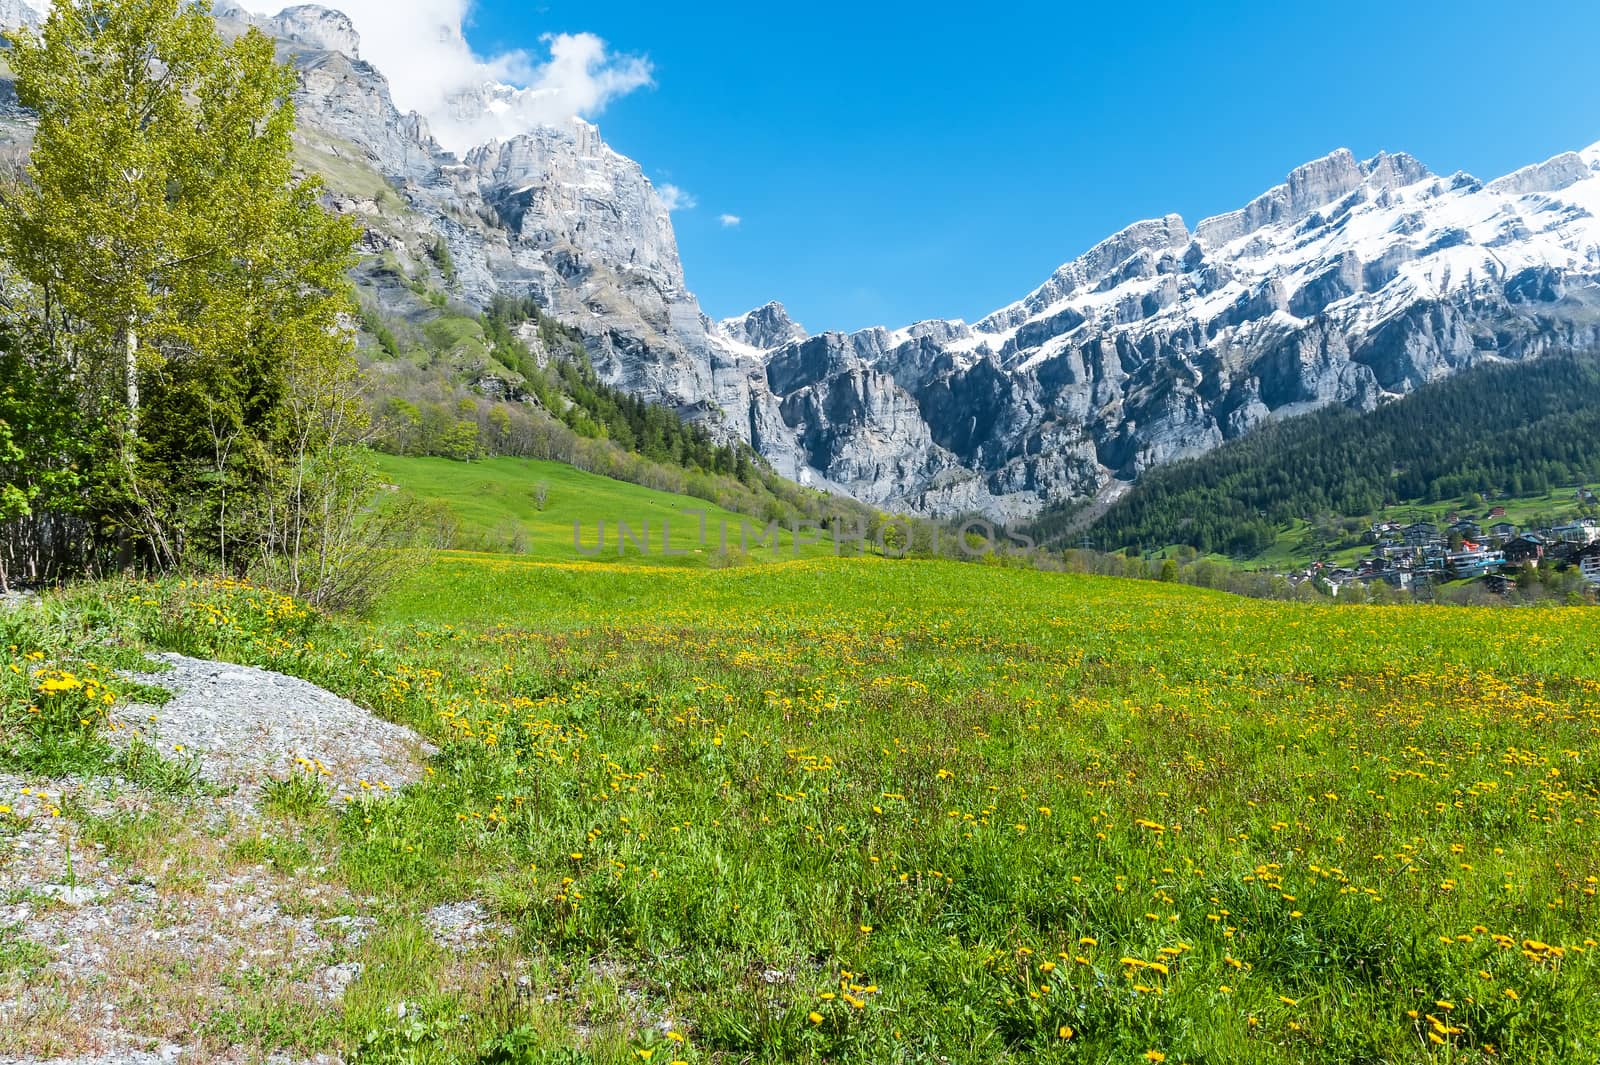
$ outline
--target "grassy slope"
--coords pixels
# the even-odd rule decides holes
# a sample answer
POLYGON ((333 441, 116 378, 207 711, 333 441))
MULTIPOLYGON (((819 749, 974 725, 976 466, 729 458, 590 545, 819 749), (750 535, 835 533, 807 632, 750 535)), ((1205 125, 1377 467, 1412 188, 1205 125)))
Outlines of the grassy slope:
POLYGON ((704 500, 658 491, 582 471, 561 463, 517 458, 496 458, 466 463, 440 458, 375 456, 385 478, 422 499, 446 504, 461 523, 460 542, 508 549, 510 537, 520 529, 526 550, 514 553, 524 561, 586 561, 574 545, 574 522, 579 524, 583 549, 595 550, 599 522, 606 522, 604 550, 591 561, 613 563, 624 557, 632 564, 697 568, 712 564, 721 553, 724 524, 730 552, 739 551, 741 521, 749 528, 750 560, 765 561, 832 555, 834 546, 825 533, 818 544, 808 544, 805 531, 797 554, 792 533, 782 531, 778 548, 755 548, 765 529, 763 522, 718 508, 704 500), (620 521, 641 537, 648 526, 650 554, 641 558, 633 540, 627 542, 625 556, 618 551, 620 521), (686 555, 662 555, 663 536, 670 529, 672 547, 686 555), (536 506, 535 487, 542 484, 549 488, 543 511, 536 506), (705 511, 705 544, 700 543, 698 511, 705 511))
MULTIPOLYGON (((429 735, 443 748, 428 782, 336 817, 311 804, 277 814, 270 831, 319 855, 297 875, 359 898, 376 929, 350 956, 365 967, 338 1007, 231 1009, 210 1021, 212 1042, 391 1061, 663 1061, 1140 1061, 1152 1050, 1175 1062, 1490 1060, 1579 1062, 1600 1040, 1600 952, 1600 778, 1590 765, 1600 733, 1600 612, 1344 607, 1245 600, 1193 588, 947 562, 819 558, 710 570, 710 555, 575 557, 572 521, 663 522, 705 505, 549 462, 378 458, 391 481, 450 506, 470 536, 524 530, 525 554, 448 553, 398 587, 371 622, 309 620, 235 588, 204 584, 86 590, 78 607, 117 636, 103 649, 16 629, 0 689, 19 706, 28 672, 58 661, 126 661, 139 641, 303 675, 429 735), (472 898, 516 935, 464 960, 432 947, 418 920, 430 906, 472 898), (525 973, 535 994, 508 991, 500 972, 525 973)), ((154 891, 184 890, 152 866, 154 891)))
MULTIPOLYGON (((163 606, 131 605, 124 626, 164 642, 308 675, 448 744, 430 783, 319 828, 338 840, 332 875, 373 902, 380 926, 357 958, 369 966, 331 1025, 347 1050, 367 1032, 401 1031, 394 1004, 405 999, 427 1020, 406 1061, 468 1060, 508 1028, 533 1046, 584 1045, 592 1061, 622 1063, 643 1048, 669 1061, 1138 1061, 1151 1049, 1176 1062, 1489 1060, 1582 1061, 1600 1042, 1600 957, 1584 945, 1600 934, 1600 780, 1590 765, 1600 718, 1600 616, 1591 611, 1331 607, 1243 600, 1195 589, 941 562, 819 560, 721 571, 456 556, 413 578, 374 627, 341 623, 293 641, 226 589, 170 591, 163 606), (448 958, 413 945, 420 910, 461 897, 478 897, 519 933, 489 968, 532 972, 537 995, 507 998, 448 958), (688 1042, 665 1047, 655 1030, 664 1017, 688 1042)), ((260 1038, 321 1046, 309 1020, 260 1038)))

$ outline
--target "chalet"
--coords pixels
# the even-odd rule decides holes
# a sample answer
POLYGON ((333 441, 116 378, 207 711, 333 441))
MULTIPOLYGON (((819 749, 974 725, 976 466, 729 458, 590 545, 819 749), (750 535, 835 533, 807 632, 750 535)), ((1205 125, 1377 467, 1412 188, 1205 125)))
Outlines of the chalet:
POLYGON ((1593 584, 1600 585, 1600 541, 1586 547, 1577 554, 1576 559, 1580 572, 1585 580, 1593 584))
POLYGON ((1482 578, 1485 589, 1493 594, 1503 596, 1515 590, 1516 586, 1516 579, 1515 575, 1503 573, 1489 573, 1482 578))
POLYGON ((1404 527, 1402 534, 1407 545, 1418 547, 1424 546, 1438 537, 1438 527, 1428 522, 1416 522, 1404 527))
POLYGON ((1459 534, 1464 540, 1476 540, 1482 537, 1482 528, 1477 522, 1470 519, 1459 519, 1449 526, 1449 532, 1459 534))
POLYGON ((1548 543, 1543 537, 1532 533, 1527 533, 1509 540, 1503 545, 1502 550, 1506 563, 1516 565, 1531 563, 1536 565, 1547 553, 1548 543))
POLYGON ((1489 526, 1489 537, 1502 541, 1510 540, 1516 536, 1519 530, 1515 524, 1506 521, 1502 521, 1489 526))
POLYGON ((1502 518, 1506 515, 1506 510, 1504 506, 1494 506, 1488 513, 1487 518, 1502 518))

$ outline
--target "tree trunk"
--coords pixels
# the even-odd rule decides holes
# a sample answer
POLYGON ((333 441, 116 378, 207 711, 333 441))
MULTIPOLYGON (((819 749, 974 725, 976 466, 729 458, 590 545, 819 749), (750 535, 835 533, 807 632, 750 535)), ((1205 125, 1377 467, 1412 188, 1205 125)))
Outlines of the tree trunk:
POLYGON ((126 435, 124 443, 124 459, 131 478, 139 427, 139 409, 140 399, 137 372, 138 339, 136 330, 130 320, 126 333, 125 381, 127 410, 126 415, 126 435))
MULTIPOLYGON (((139 392, 137 370, 138 336, 130 316, 125 335, 125 384, 127 408, 122 449, 122 462, 129 489, 134 489, 139 421, 139 392)), ((133 542, 124 528, 117 532, 119 568, 125 572, 132 570, 134 558, 133 542)))

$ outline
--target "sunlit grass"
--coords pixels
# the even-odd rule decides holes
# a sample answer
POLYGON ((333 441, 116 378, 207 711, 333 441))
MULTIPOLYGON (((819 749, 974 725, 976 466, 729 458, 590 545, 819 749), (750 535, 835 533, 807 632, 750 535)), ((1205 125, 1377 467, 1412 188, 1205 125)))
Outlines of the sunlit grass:
POLYGON ((374 623, 324 622, 237 585, 168 585, 132 596, 116 624, 155 641, 304 675, 426 733, 442 746, 425 783, 342 811, 336 873, 385 915, 338 1042, 372 1060, 572 1060, 902 1060, 1261 1061, 1587 1061, 1600 1040, 1596 825, 1600 823, 1600 615, 1585 609, 1343 608, 1251 601, 1184 587, 940 562, 820 560, 710 572, 453 555, 415 576, 374 623), (513 935, 476 969, 416 938, 413 922, 432 904, 477 898, 513 935))

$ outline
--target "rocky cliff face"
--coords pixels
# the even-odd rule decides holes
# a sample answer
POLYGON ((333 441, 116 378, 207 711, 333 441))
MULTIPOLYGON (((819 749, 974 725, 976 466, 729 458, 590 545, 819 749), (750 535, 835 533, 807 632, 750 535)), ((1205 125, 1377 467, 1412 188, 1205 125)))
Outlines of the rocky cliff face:
POLYGON ((27 0, 0 0, 0 29, 9 29, 19 27, 34 27, 39 25, 41 21, 40 10, 27 0))
POLYGON ((803 341, 809 338, 807 331, 791 319, 781 303, 773 301, 743 315, 725 319, 717 323, 716 330, 722 338, 761 351, 769 351, 789 343, 803 341))
MULTIPOLYGON (((380 304, 404 292, 389 262, 417 263, 420 249, 447 247, 451 296, 481 307, 497 293, 528 296, 584 333, 595 366, 609 382, 707 421, 720 433, 750 441, 784 474, 888 507, 943 515, 975 510, 1006 519, 1026 518, 1049 502, 1114 493, 1148 467, 1201 452, 1270 419, 1337 402, 1367 408, 1483 360, 1529 358, 1557 348, 1600 345, 1600 145, 1536 164, 1486 184, 1464 173, 1441 178, 1404 153, 1359 160, 1344 149, 1307 164, 1240 209, 1189 225, 1177 215, 1135 223, 1065 264, 1028 296, 973 323, 937 320, 898 329, 808 335, 776 302, 713 326, 687 288, 668 212, 638 164, 609 149, 593 126, 576 120, 451 155, 434 142, 422 118, 397 112, 384 75, 363 60, 348 18, 308 4, 262 19, 230 6, 217 13, 229 33, 254 24, 277 38, 302 75, 297 102, 305 161, 328 176, 334 204, 368 226, 361 279, 380 304)), ((485 85, 454 101, 462 119, 503 104, 507 86, 485 85)), ((27 139, 0 77, 0 147, 27 139)), ((27 21, 35 10, 24 0, 0 0, 0 20, 27 21)))
MULTIPOLYGON (((450 296, 482 308, 497 294, 533 297, 543 308, 584 332, 594 366, 608 382, 707 421, 721 434, 748 438, 753 415, 750 391, 760 380, 754 351, 717 336, 686 286, 668 211, 638 164, 610 149, 593 125, 576 119, 477 147, 459 158, 434 141, 422 117, 397 111, 384 74, 359 58, 359 40, 342 13, 304 4, 263 19, 234 6, 218 13, 229 33, 252 25, 274 36, 302 76, 296 109, 310 164, 329 175, 337 208, 357 214, 368 228, 367 250, 376 258, 390 253, 404 260, 420 244, 444 243, 451 265, 450 296), (389 187, 370 194, 355 191, 374 178, 389 187), (385 205, 390 193, 402 202, 403 211, 385 205)), ((463 115, 502 104, 507 86, 486 85, 459 94, 451 106, 463 115)), ((381 284, 381 275, 370 271, 362 280, 381 284)))
MULTIPOLYGON (((578 121, 482 146, 458 160, 433 143, 420 119, 396 113, 381 74, 358 59, 358 45, 339 15, 304 6, 264 21, 303 70, 302 121, 361 150, 433 236, 444 238, 456 268, 454 295, 480 306, 498 292, 529 296, 585 333, 595 366, 609 382, 691 414, 754 445, 784 474, 884 506, 940 514, 975 511, 1010 519, 1027 517, 1051 501, 1113 493, 1150 466, 1201 452, 1264 421, 1336 402, 1366 408, 1484 359, 1531 357, 1556 347, 1600 344, 1600 149, 1566 154, 1485 185, 1468 175, 1436 176, 1411 156, 1383 154, 1362 162, 1343 149, 1306 165, 1240 209, 1190 225, 1176 214, 1131 225, 1063 266, 1030 295, 975 322, 929 321, 901 329, 809 335, 776 302, 712 326, 687 288, 668 213, 639 166, 610 149, 593 126, 578 121)), ((486 86, 456 101, 463 114, 495 105, 505 87, 486 86)))
POLYGON ((939 513, 976 509, 998 517, 1025 518, 1047 502, 1113 493, 1148 467, 1204 451, 1263 422, 1335 402, 1365 409, 1484 360, 1530 358, 1558 348, 1600 347, 1600 155, 1599 144, 1484 184, 1469 175, 1436 176, 1410 156, 1385 154, 1360 162, 1344 149, 1295 170, 1285 182, 1236 211, 1201 221, 1191 231, 1177 215, 1133 224, 1062 267, 1032 294, 970 326, 955 321, 798 339, 764 352, 766 380, 798 445, 790 454, 829 482, 871 502, 939 513))

